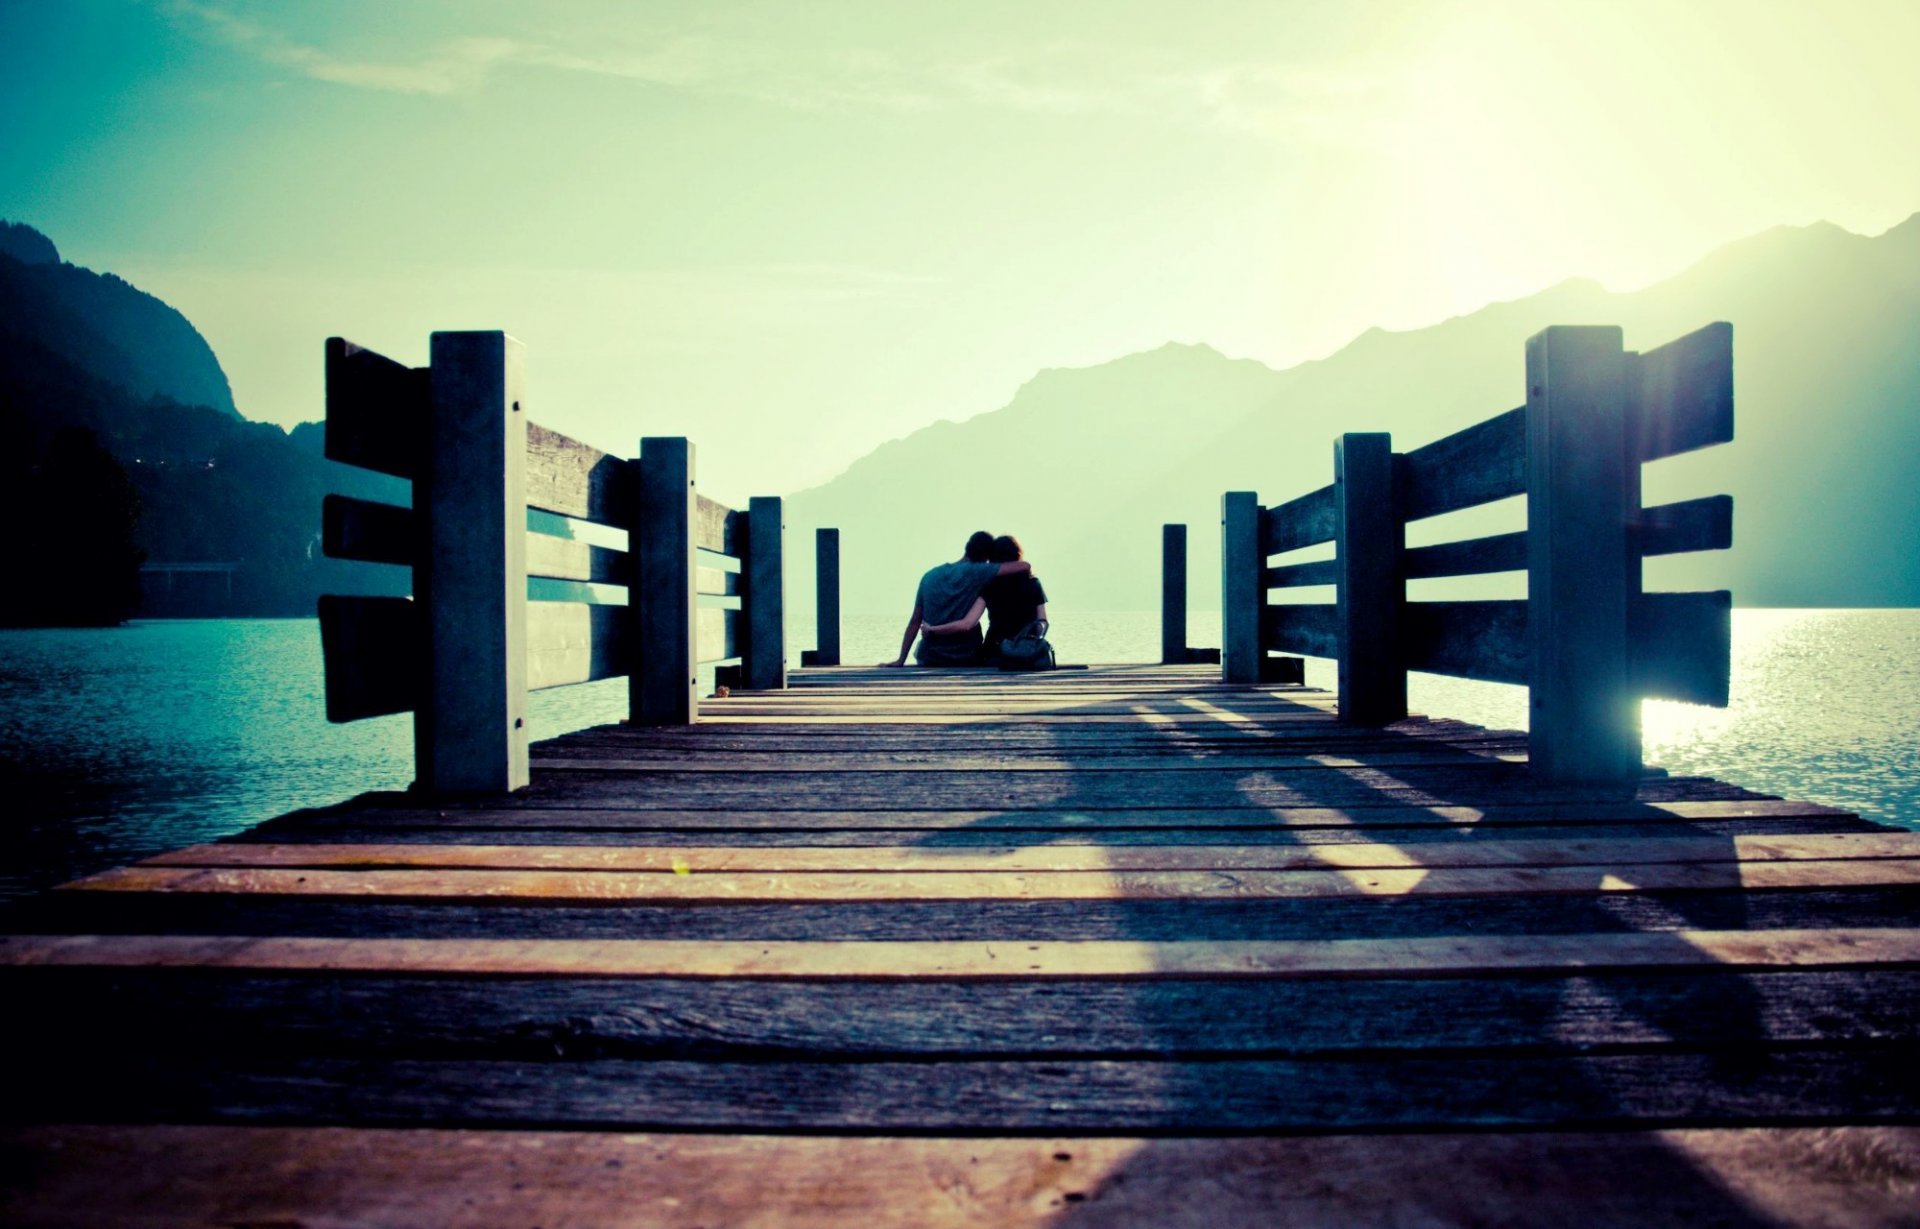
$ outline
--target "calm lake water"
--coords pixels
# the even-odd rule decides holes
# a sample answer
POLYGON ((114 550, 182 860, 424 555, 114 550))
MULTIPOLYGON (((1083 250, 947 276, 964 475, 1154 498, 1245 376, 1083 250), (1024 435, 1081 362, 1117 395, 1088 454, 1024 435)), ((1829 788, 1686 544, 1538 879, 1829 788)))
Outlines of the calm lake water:
MULTIPOLYGON (((291 809, 335 802, 369 789, 403 789, 411 779, 411 719, 397 716, 335 727, 324 720, 318 624, 310 620, 149 621, 109 630, 0 631, 0 794, 7 808, 0 826, 0 896, 14 895, 159 851, 226 835, 291 809)), ((1831 803, 1886 821, 1920 828, 1920 762, 1914 713, 1920 706, 1920 610, 1734 611, 1733 704, 1723 711, 1649 701, 1644 711, 1647 760, 1675 772, 1713 775, 1762 791, 1831 803)), ((1158 656, 1158 614, 1124 611, 1059 617, 1053 638, 1064 661, 1148 661, 1158 656)), ((1525 727, 1525 692, 1519 688, 1416 675, 1409 689, 1414 710, 1504 728, 1525 727)), ((531 734, 536 739, 620 718, 626 698, 622 680, 536 693, 530 703, 531 734)), ((894 617, 847 616, 843 626, 844 657, 852 663, 877 662, 897 652, 902 621, 894 617)), ((1190 615, 1190 643, 1218 645, 1218 614, 1190 615)), ((1333 663, 1308 659, 1308 682, 1331 687, 1333 663)), ((805 622, 790 629, 789 654, 814 642, 805 622)))

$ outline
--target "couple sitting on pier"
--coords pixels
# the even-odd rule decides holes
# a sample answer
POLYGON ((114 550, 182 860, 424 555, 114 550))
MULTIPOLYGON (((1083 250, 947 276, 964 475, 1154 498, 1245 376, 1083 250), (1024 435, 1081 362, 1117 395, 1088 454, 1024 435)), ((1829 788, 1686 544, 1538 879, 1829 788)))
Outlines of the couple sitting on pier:
POLYGON ((881 666, 902 667, 918 635, 917 663, 932 667, 997 667, 1010 670, 1054 668, 1053 650, 1047 642, 1046 594, 1015 537, 978 531, 968 539, 963 560, 934 567, 922 576, 899 657, 881 666), (984 613, 990 618, 984 636, 979 624, 984 613))

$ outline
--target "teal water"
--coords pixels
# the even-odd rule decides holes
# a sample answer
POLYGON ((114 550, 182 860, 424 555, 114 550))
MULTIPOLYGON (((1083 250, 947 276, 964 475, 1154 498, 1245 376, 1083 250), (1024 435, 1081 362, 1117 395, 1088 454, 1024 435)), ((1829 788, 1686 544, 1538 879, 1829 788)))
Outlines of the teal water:
MULTIPOLYGON (((331 804, 370 789, 402 789, 411 780, 411 724, 404 716, 333 726, 324 717, 317 623, 310 620, 148 621, 116 629, 0 631, 0 875, 0 895, 13 895, 160 851, 226 835, 294 808, 331 804)), ((1649 702, 1643 716, 1647 760, 1677 773, 1708 774, 1762 791, 1827 802, 1882 820, 1920 828, 1920 762, 1914 710, 1920 707, 1920 610, 1737 610, 1734 617, 1733 703, 1725 711, 1649 702)), ((1138 612, 1070 614, 1056 610, 1054 639, 1064 661, 1146 661, 1158 655, 1158 615, 1138 612)), ((1518 688, 1417 675, 1409 686, 1414 710, 1506 728, 1525 727, 1525 692, 1518 688)), ((618 719, 625 709, 623 681, 537 692, 530 702, 530 732, 535 739, 618 719)), ((843 627, 844 658, 851 663, 877 662, 897 651, 901 626, 893 617, 848 616, 843 627)), ((1189 643, 1218 645, 1218 614, 1193 613, 1189 643)), ((1308 682, 1331 687, 1332 663, 1309 659, 1308 682)), ((815 641, 804 621, 789 631, 790 656, 815 641)))

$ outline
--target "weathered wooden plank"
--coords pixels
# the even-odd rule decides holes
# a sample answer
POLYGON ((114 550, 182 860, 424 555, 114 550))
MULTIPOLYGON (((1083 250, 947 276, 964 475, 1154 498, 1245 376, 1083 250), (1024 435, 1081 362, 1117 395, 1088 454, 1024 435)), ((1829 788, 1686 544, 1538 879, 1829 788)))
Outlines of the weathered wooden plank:
POLYGON ((418 477, 424 466, 431 386, 430 370, 410 368, 336 336, 327 340, 325 351, 325 409, 324 452, 328 459, 404 478, 418 477))
POLYGON ((1920 931, 1910 928, 1781 931, 1677 931, 1660 934, 1414 937, 1389 944, 1357 939, 1162 943, 1032 941, 1007 949, 983 943, 598 941, 263 938, 183 936, 0 936, 0 967, 187 967, 238 970, 624 978, 822 980, 1035 980, 1044 979, 1159 980, 1461 976, 1486 973, 1701 969, 1859 968, 1920 965, 1920 931))
POLYGON ((1651 593, 1639 595, 1630 610, 1632 683, 1637 694, 1725 708, 1729 701, 1731 624, 1731 594, 1727 590, 1689 593, 1651 593))
POLYGON ((1331 541, 1335 535, 1335 500, 1332 486, 1326 486, 1265 510, 1260 514, 1259 549, 1262 558, 1331 541))
POLYGON ((297 1053, 332 1057, 477 1059, 1014 1057, 1044 1054, 1070 1059, 1498 1050, 1564 1051, 1596 1047, 1714 1047, 1920 1040, 1920 970, 1900 965, 1735 969, 1708 965, 1540 968, 1436 974, 1365 969, 1324 975, 1095 977, 763 978, 579 975, 570 963, 529 974, 389 967, 63 964, 8 968, 4 983, 37 1008, 13 1025, 13 1043, 43 1057, 124 1046, 123 1019, 139 1019, 144 1044, 172 1055, 297 1053))
MULTIPOLYGON (((1277 650, 1327 658, 1338 657, 1339 647, 1337 606, 1332 603, 1316 604, 1278 604, 1266 606, 1262 613, 1264 640, 1267 647, 1277 650)), ((1238 703, 1235 707, 1252 707, 1238 703)))
POLYGON ((418 556, 418 527, 414 512, 409 508, 329 493, 322 501, 322 541, 324 553, 330 558, 410 566, 418 556))
POLYGON ((1732 544, 1733 501, 1730 495, 1717 495, 1642 509, 1630 528, 1633 542, 1642 556, 1655 556, 1706 550, 1729 549, 1732 544))
POLYGON ((581 541, 539 532, 529 532, 526 537, 527 571, 529 576, 607 584, 630 585, 633 578, 631 554, 581 541))
POLYGON ((530 422, 527 427, 525 474, 525 497, 529 506, 569 517, 624 527, 632 520, 636 498, 631 462, 606 453, 551 429, 530 422))
POLYGON ((1401 555, 1401 573, 1405 579, 1433 578, 1523 570, 1527 567, 1525 530, 1510 533, 1407 549, 1401 555))
POLYGON ((1525 684, 1529 678, 1527 602, 1515 600, 1408 602, 1402 614, 1408 667, 1427 672, 1497 682, 1525 684))
POLYGON ((1920 888, 1904 886, 1754 892, 1725 887, 1644 892, 1600 891, 1583 893, 1485 895, 1029 900, 975 900, 779 903, 692 907, 681 901, 537 903, 506 899, 292 896, 264 894, 100 892, 51 892, 11 911, 9 927, 18 933, 374 938, 882 941, 962 941, 1024 944, 1035 939, 1193 942, 1343 938, 1399 939, 1422 936, 1579 934, 1717 929, 1911 928, 1920 888))
POLYGON ((1629 366, 1626 399, 1626 428, 1631 457, 1645 462, 1729 441, 1733 438, 1733 344, 1731 323, 1717 322, 1639 356, 1629 366))
POLYGON ((172 892, 564 902, 670 901, 690 904, 854 901, 1235 899, 1532 894, 1541 895, 1722 889, 1764 890, 1920 886, 1920 858, 1853 861, 1712 864, 1619 862, 1597 867, 1466 867, 1208 872, 1132 871, 895 873, 891 872, 712 872, 700 874, 494 870, 335 870, 331 869, 126 867, 79 879, 58 890, 80 892, 172 892))
POLYGON ((460 868, 653 871, 690 874, 717 871, 1003 871, 1396 868, 1454 866, 1610 865, 1623 860, 1637 863, 1908 858, 1920 856, 1920 833, 1840 833, 1836 834, 1712 838, 1681 835, 1626 841, 1569 835, 1555 841, 1479 841, 1421 845, 1416 849, 1380 842, 1330 846, 1263 846, 1242 849, 1228 845, 1109 847, 1093 845, 995 846, 954 849, 899 847, 806 848, 717 846, 678 848, 491 845, 302 844, 230 843, 199 845, 143 860, 139 865, 179 867, 460 868))
POLYGON ((532 690, 609 678, 630 672, 633 647, 627 643, 630 620, 622 607, 565 602, 529 602, 528 611, 526 686, 532 690))
POLYGON ((738 608, 731 609, 703 606, 698 609, 696 622, 697 634, 696 661, 703 665, 737 662, 740 658, 743 638, 741 633, 742 613, 738 608))
MULTIPOLYGON (((916 773, 929 770, 1036 773, 1133 773, 1180 769, 1350 770, 1445 765, 1483 765, 1489 762, 1521 763, 1526 759, 1523 740, 1474 751, 1431 750, 1355 755, 1320 753, 1297 755, 1236 755, 1226 752, 1169 749, 1158 755, 1111 754, 1092 758, 1051 756, 1007 752, 967 755, 956 752, 888 752, 884 754, 795 749, 807 755, 806 772, 825 774, 856 773, 916 773)), ((758 754, 734 751, 721 758, 696 752, 641 756, 624 755, 612 748, 597 747, 568 753, 536 754, 533 766, 558 772, 701 772, 756 773, 796 771, 793 753, 758 754)), ((822 780, 819 787, 832 790, 832 780, 822 780)))
POLYGON ((1702 821, 1744 818, 1771 820, 1809 817, 1836 823, 1852 816, 1819 804, 1751 797, 1707 800, 1646 800, 1635 803, 1575 801, 1484 801, 1476 805, 1411 803, 1383 799, 1339 805, 1192 805, 1192 800, 1153 808, 1105 808, 1077 804, 1027 809, 775 809, 638 807, 624 797, 602 806, 478 806, 427 809, 397 804, 301 813, 276 820, 256 834, 326 830, 337 824, 369 823, 388 829, 416 828, 477 833, 495 829, 601 832, 751 832, 755 831, 913 833, 934 846, 965 832, 988 833, 998 830, 1099 834, 1115 831, 1212 830, 1228 834, 1326 829, 1357 834, 1380 828, 1397 830, 1435 828, 1477 838, 1477 831, 1515 825, 1582 825, 1633 823, 1692 825, 1702 821))
POLYGON ((1527 419, 1524 406, 1495 416, 1400 456, 1396 465, 1396 487, 1400 514, 1405 521, 1419 520, 1521 494, 1526 490, 1527 419))
POLYGON ((1338 584, 1338 560, 1329 559, 1270 567, 1263 569, 1261 580, 1263 589, 1290 587, 1305 587, 1338 584))
POLYGON ((410 598, 322 595, 318 607, 324 665, 327 720, 337 723, 409 711, 417 705, 425 685, 420 670, 424 635, 419 610, 410 598))
POLYGON ((1437 1227, 1534 1223, 1542 1206, 1579 1205, 1584 1226, 1625 1229, 1661 1224, 1768 1224, 1892 1229, 1912 1224, 1907 1174, 1920 1167, 1920 1127, 1299 1136, 1272 1138, 934 1138, 312 1128, 251 1126, 57 1126, 0 1132, 11 1171, 32 1179, 0 1188, 0 1217, 16 1224, 148 1229, 153 1223, 342 1225, 428 1223, 448 1229, 580 1223, 683 1229, 776 1221, 793 1229, 957 1229, 1055 1226, 1078 1211, 1091 1223, 1185 1229, 1272 1223, 1307 1229, 1339 1229, 1409 1217, 1437 1227))
POLYGON ((308 1059, 150 1064, 132 1055, 28 1066, 17 1083, 15 1105, 22 1114, 178 1120, 293 1120, 322 1124, 436 1123, 693 1129, 1052 1133, 1060 1131, 1313 1131, 1466 1127, 1673 1124, 1903 1123, 1920 1113, 1920 1073, 1894 1048, 1822 1046, 1760 1052, 1729 1080, 1724 1055, 1666 1052, 1536 1057, 1506 1053, 1469 1057, 1257 1059, 1161 1063, 1101 1060, 827 1063, 586 1060, 566 1063, 308 1059))
POLYGON ((740 554, 741 538, 737 513, 705 495, 696 495, 692 515, 693 542, 698 548, 736 557, 740 554))

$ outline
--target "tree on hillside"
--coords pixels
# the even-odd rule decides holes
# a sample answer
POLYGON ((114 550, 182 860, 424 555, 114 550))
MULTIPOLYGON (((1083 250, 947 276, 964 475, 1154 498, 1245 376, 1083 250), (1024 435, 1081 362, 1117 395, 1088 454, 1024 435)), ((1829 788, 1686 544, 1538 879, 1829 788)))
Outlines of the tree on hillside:
POLYGON ((0 599, 0 623, 16 626, 113 626, 134 615, 140 600, 140 569, 145 554, 134 544, 142 505, 125 470, 88 429, 66 428, 55 432, 45 451, 25 450, 9 458, 0 477, 0 506, 18 544, 16 580, 0 599))

